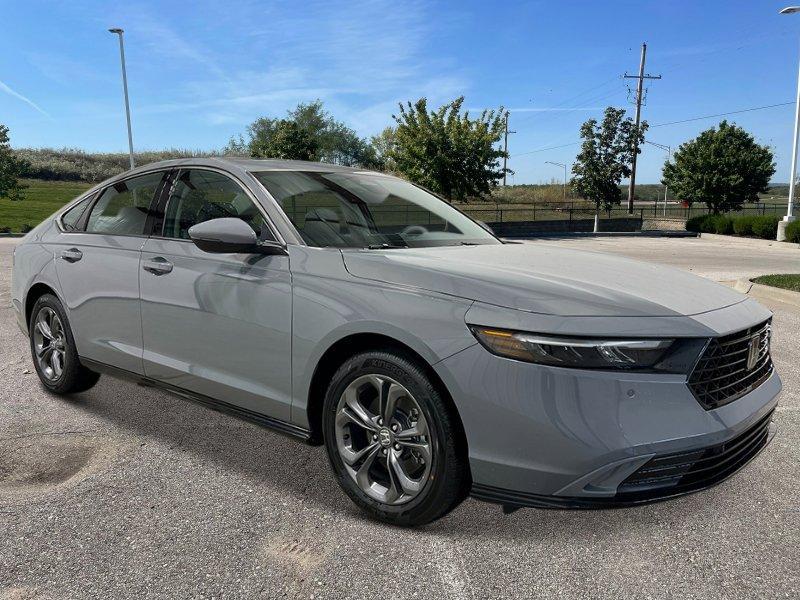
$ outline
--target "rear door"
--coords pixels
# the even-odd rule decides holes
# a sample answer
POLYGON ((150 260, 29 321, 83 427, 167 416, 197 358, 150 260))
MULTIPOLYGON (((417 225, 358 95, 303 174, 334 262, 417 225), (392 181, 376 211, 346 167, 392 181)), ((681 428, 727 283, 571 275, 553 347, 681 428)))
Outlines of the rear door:
POLYGON ((65 215, 59 242, 54 249, 57 273, 79 356, 90 359, 138 374, 142 373, 142 340, 139 289, 139 259, 154 199, 159 192, 167 173, 159 171, 119 181, 102 190, 93 202, 77 215, 70 212, 65 215))
POLYGON ((221 217, 236 217, 247 221, 262 240, 276 239, 262 209, 244 186, 226 174, 214 170, 194 168, 179 170, 165 199, 162 234, 148 239, 143 248, 140 272, 145 373, 148 377, 286 421, 290 419, 291 283, 288 257, 247 254, 212 254, 201 251, 189 239, 188 230, 193 224, 221 217))

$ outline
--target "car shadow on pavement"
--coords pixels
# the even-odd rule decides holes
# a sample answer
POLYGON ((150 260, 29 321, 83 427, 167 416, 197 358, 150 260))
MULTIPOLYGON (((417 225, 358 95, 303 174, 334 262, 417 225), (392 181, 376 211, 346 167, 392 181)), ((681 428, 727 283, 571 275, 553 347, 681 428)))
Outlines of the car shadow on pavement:
MULTIPOLYGON (((334 481, 323 448, 313 447, 280 434, 191 402, 163 391, 105 377, 93 390, 67 399, 71 406, 88 413, 137 439, 138 447, 158 444, 161 457, 153 463, 162 465, 165 458, 177 468, 186 468, 185 453, 192 455, 188 464, 212 462, 222 471, 241 475, 249 481, 242 486, 265 486, 267 495, 273 489, 281 499, 291 503, 293 497, 305 505, 313 503, 315 509, 337 513, 342 517, 369 520, 349 500, 334 481)), ((704 512, 711 512, 706 501, 689 497, 658 504, 625 509, 583 510, 522 509, 504 516, 500 506, 469 499, 441 520, 416 530, 414 535, 435 535, 462 541, 486 539, 532 542, 542 542, 555 535, 581 539, 590 532, 592 539, 614 538, 626 532, 696 519, 704 512)), ((370 526, 393 529, 389 526, 370 521, 370 526)), ((704 493, 714 495, 719 488, 704 493)))
MULTIPOLYGON (((158 452, 178 461, 185 452, 194 456, 190 463, 213 461, 222 471, 238 473, 253 484, 264 483, 288 494, 302 497, 304 501, 347 509, 349 502, 338 487, 329 469, 324 449, 311 446, 276 432, 197 404, 165 391, 103 376, 98 386, 88 392, 72 396, 67 400, 73 407, 87 412, 138 439, 140 446, 159 444, 158 452)), ((347 512, 356 513, 355 507, 347 512)))

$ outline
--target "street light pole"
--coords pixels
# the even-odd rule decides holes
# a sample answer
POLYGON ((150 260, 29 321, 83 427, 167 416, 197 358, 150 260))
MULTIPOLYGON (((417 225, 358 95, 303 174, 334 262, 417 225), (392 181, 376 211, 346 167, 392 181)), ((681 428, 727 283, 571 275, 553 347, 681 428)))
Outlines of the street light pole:
MULTIPOLYGON (((798 149, 798 135, 800 127, 800 63, 798 66, 798 75, 795 118, 793 133, 793 144, 790 179, 789 196, 786 216, 778 223, 777 241, 786 241, 786 228, 789 223, 795 220, 793 213, 793 207, 795 190, 798 149)), ((800 12, 800 7, 796 6, 791 6, 781 9, 780 14, 791 14, 800 12)))
POLYGON ((134 159, 131 122, 129 102, 126 69, 123 38, 124 30, 120 28, 112 28, 108 30, 113 34, 117 34, 119 39, 120 54, 122 75, 127 127, 129 151, 130 168, 134 169, 135 166, 134 159))
POLYGON ((563 198, 564 202, 566 201, 567 179, 567 164, 550 161, 545 161, 546 164, 550 164, 563 167, 564 171, 563 190, 563 198))

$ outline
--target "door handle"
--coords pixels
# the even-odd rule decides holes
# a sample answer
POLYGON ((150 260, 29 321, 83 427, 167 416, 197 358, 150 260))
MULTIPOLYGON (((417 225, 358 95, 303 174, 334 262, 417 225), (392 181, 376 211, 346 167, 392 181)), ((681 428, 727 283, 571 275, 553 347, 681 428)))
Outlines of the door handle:
POLYGON ((152 259, 144 260, 141 267, 146 271, 156 275, 162 275, 170 273, 174 265, 162 257, 156 257, 152 259))
POLYGON ((62 251, 60 257, 66 261, 73 263, 81 260, 83 255, 81 251, 76 248, 71 248, 62 251))

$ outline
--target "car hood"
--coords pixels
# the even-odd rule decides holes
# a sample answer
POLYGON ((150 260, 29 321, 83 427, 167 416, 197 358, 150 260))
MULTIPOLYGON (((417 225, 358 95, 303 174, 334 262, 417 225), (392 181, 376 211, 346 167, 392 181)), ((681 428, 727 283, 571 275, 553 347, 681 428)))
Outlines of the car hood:
POLYGON ((746 297, 729 288, 684 271, 609 254, 569 249, 543 243, 512 244, 385 250, 345 250, 343 257, 348 272, 355 277, 422 289, 519 310, 545 314, 569 316, 691 316, 739 303, 746 297))

